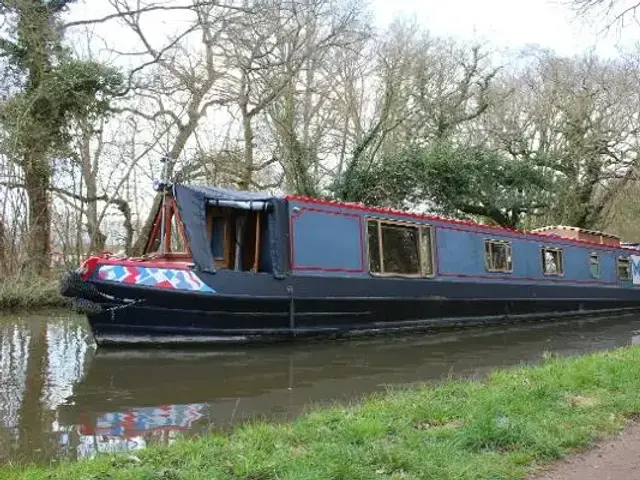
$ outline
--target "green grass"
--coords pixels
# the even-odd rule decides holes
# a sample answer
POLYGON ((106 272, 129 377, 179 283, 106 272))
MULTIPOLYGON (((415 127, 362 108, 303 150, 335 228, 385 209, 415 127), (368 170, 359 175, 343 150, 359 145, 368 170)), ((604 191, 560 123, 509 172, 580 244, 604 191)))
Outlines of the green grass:
POLYGON ((196 479, 292 480, 321 479, 521 479, 535 467, 591 445, 604 435, 615 433, 640 411, 640 347, 628 348, 569 359, 547 358, 541 365, 498 371, 479 381, 448 381, 438 386, 392 391, 369 397, 355 404, 314 410, 289 423, 256 423, 240 426, 228 435, 220 434, 193 440, 181 440, 168 447, 153 447, 128 456, 103 456, 93 460, 57 465, 50 470, 40 467, 6 467, 0 470, 0 478, 37 480, 196 479))
POLYGON ((68 299, 66 299, 59 294, 59 290, 58 278, 44 278, 30 275, 22 276, 12 275, 0 279, 0 310, 33 309, 47 307, 63 307, 69 304, 68 299))

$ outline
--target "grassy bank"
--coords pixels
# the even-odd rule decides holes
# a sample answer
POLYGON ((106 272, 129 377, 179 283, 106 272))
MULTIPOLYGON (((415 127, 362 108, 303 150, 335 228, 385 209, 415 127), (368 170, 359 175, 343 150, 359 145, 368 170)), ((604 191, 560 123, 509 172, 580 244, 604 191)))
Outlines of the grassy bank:
POLYGON ((600 437, 618 430, 640 411, 640 348, 632 347, 574 359, 549 359, 539 366, 499 371, 480 381, 448 381, 439 386, 395 391, 371 397, 353 405, 314 410, 289 423, 256 423, 239 427, 229 435, 216 435, 194 440, 182 440, 169 447, 153 447, 132 456, 102 457, 95 460, 59 465, 48 471, 37 467, 0 470, 0 479, 101 479, 297 479, 520 479, 535 466, 591 445, 600 437))
POLYGON ((59 286, 57 277, 45 278, 33 276, 9 276, 4 278, 0 278, 0 310, 30 309, 50 307, 62 307, 68 305, 68 301, 58 293, 59 286))

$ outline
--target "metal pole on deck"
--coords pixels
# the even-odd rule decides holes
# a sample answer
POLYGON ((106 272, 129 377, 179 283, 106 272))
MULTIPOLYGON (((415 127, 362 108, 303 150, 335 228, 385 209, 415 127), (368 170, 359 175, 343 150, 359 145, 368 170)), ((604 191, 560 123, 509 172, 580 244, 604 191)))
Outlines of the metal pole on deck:
POLYGON ((162 175, 160 180, 156 182, 154 186, 156 190, 160 190, 162 195, 161 202, 161 227, 160 234, 161 236, 160 241, 161 253, 163 254, 167 252, 166 237, 166 194, 168 186, 168 171, 171 160, 168 156, 163 156, 160 161, 163 163, 162 175))

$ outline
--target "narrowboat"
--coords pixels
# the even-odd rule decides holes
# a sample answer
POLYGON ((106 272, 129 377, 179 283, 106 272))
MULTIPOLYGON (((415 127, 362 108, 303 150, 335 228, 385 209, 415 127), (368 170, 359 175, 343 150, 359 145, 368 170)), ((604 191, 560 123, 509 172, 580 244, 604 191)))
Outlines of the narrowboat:
POLYGON ((518 231, 429 215, 288 195, 275 195, 185 184, 164 185, 165 194, 143 254, 140 258, 119 258, 106 254, 89 257, 77 270, 66 274, 61 281, 61 294, 74 298, 75 309, 86 314, 97 345, 155 343, 241 343, 426 330, 593 315, 604 316, 640 311, 640 250, 621 245, 620 238, 610 234, 562 226, 548 227, 534 231, 518 231))

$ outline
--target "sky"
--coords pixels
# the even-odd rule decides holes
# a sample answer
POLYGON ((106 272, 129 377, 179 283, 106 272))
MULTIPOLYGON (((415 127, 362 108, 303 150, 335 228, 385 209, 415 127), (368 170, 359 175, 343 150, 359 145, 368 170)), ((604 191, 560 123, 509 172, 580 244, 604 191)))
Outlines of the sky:
MULTIPOLYGON (((382 27, 389 23, 396 14, 415 15, 418 21, 434 34, 456 37, 461 39, 486 41, 498 48, 510 48, 517 49, 532 45, 536 45, 552 49, 561 55, 579 54, 593 47, 596 52, 604 56, 616 56, 619 47, 629 47, 636 41, 640 41, 640 26, 633 24, 621 31, 611 30, 603 33, 603 22, 601 18, 593 18, 590 22, 577 17, 575 12, 567 6, 566 0, 371 0, 378 24, 382 27)), ((623 3, 630 0, 619 0, 623 3)))
MULTIPOLYGON (((571 56, 592 49, 602 56, 612 57, 618 55, 620 48, 628 48, 640 41, 640 26, 637 22, 623 29, 602 30, 606 23, 602 17, 592 16, 589 21, 579 17, 567 4, 568 0, 368 0, 377 26, 384 29, 397 15, 415 16, 418 22, 434 35, 452 37, 462 40, 486 42, 495 50, 518 50, 531 46, 538 46, 551 49, 561 55, 571 56)), ((83 0, 72 8, 71 19, 96 18, 113 11, 106 0, 83 0)), ((108 42, 126 44, 135 38, 128 29, 114 22, 99 27, 108 42)), ((145 27, 161 36, 179 20, 172 14, 169 18, 165 17, 160 21, 155 21, 145 27)), ((622 6, 638 0, 615 0, 622 6)), ((188 0, 178 0, 179 4, 186 4, 188 0)))

